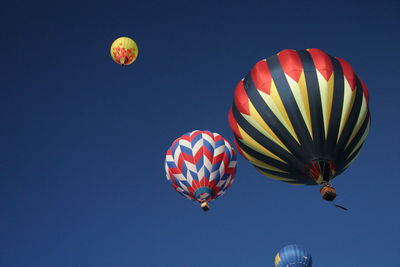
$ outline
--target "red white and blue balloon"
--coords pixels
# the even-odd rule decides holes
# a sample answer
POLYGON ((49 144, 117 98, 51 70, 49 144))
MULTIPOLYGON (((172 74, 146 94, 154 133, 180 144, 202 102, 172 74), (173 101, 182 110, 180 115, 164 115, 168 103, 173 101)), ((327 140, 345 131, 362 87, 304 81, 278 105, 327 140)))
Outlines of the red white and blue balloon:
POLYGON ((236 159, 236 153, 229 142, 219 134, 208 131, 202 131, 196 130, 192 132, 187 133, 176 139, 166 153, 165 166, 167 179, 177 191, 187 198, 200 202, 199 203, 212 201, 224 193, 231 185, 234 180, 237 162, 236 159))

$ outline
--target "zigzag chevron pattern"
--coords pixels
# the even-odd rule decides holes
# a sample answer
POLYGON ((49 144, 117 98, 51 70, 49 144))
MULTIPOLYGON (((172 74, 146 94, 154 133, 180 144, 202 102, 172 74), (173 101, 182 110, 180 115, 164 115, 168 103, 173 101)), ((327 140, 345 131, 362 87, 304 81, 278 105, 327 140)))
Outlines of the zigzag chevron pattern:
POLYGON ((269 177, 293 184, 320 184, 328 181, 345 170, 354 160, 358 154, 369 132, 370 120, 370 113, 368 107, 368 90, 364 82, 356 76, 349 63, 341 59, 329 55, 318 49, 308 49, 306 50, 284 50, 269 58, 258 62, 246 77, 239 82, 235 91, 234 102, 229 113, 229 122, 235 136, 235 142, 240 153, 249 161, 263 174, 269 177))
POLYGON ((166 153, 165 164, 166 175, 167 179, 177 191, 187 198, 200 202, 206 201, 210 201, 225 193, 225 192, 231 185, 234 179, 237 164, 235 151, 227 140, 217 133, 213 133, 209 131, 202 131, 196 130, 186 134, 175 140, 166 153))

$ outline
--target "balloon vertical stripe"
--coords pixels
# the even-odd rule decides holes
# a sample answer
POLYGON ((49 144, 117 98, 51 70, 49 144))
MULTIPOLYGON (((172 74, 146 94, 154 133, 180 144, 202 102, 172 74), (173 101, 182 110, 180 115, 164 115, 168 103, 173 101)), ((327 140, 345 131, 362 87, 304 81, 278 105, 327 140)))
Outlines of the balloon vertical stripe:
POLYGON ((311 267, 312 265, 312 257, 310 253, 308 251, 301 247, 297 245, 288 245, 284 247, 276 254, 275 259, 275 267, 311 267))
POLYGON ((230 126, 235 136, 235 142, 241 154, 255 166, 262 173, 273 178, 294 184, 315 184, 327 182, 347 168, 357 155, 368 133, 370 117, 368 106, 368 90, 363 81, 356 76, 349 63, 341 59, 333 57, 316 48, 305 50, 284 50, 268 59, 259 61, 244 79, 239 82, 235 90, 234 100, 228 116, 230 126), (332 169, 312 174, 310 168, 316 164, 332 169))

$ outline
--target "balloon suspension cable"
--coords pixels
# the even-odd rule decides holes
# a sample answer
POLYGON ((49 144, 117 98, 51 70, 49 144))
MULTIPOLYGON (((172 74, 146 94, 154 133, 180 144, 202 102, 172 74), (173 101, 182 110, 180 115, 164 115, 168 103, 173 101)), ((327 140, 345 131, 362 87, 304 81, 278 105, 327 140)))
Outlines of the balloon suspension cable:
POLYGON ((201 207, 203 210, 204 211, 208 211, 210 208, 209 203, 207 201, 203 201, 202 203, 201 201, 201 207))

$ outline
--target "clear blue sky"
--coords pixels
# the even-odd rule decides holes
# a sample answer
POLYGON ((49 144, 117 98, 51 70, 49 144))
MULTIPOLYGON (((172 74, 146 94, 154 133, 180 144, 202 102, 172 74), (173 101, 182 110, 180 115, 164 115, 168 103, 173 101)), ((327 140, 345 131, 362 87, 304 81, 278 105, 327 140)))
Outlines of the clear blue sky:
POLYGON ((284 1, 278 4, 268 1, 166 1, 9 1, 2 4, 0 11, 1 44, 0 85, 0 267, 95 267, 170 266, 174 267, 201 266, 272 266, 275 253, 285 244, 296 243, 308 249, 313 256, 315 267, 372 267, 398 264, 400 225, 399 205, 400 172, 399 117, 400 5, 398 1, 359 2, 343 1, 322 2, 284 1), (347 213, 320 199, 318 187, 294 186, 265 178, 239 155, 236 182, 225 195, 213 203, 211 212, 205 213, 194 203, 178 195, 166 180, 164 170, 164 154, 173 140, 187 131, 205 129, 217 132, 233 141, 227 118, 235 85, 257 61, 285 49, 303 49, 314 47, 348 61, 369 87, 372 128, 359 157, 348 170, 334 181, 338 194, 337 201, 350 209, 347 213), (118 36, 130 36, 138 42, 140 58, 129 67, 118 67, 109 56, 109 46, 118 36))

